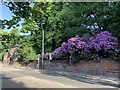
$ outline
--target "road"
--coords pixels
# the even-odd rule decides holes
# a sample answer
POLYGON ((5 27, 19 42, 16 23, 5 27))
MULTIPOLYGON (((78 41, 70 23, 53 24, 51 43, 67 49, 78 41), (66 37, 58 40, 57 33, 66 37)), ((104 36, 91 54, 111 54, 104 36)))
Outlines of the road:
POLYGON ((0 67, 2 67, 2 87, 5 88, 116 88, 113 86, 101 84, 95 84, 87 83, 80 81, 79 81, 72 79, 62 76, 49 75, 45 74, 42 73, 36 70, 23 68, 19 69, 20 68, 15 68, 11 66, 5 65, 0 64, 0 67))

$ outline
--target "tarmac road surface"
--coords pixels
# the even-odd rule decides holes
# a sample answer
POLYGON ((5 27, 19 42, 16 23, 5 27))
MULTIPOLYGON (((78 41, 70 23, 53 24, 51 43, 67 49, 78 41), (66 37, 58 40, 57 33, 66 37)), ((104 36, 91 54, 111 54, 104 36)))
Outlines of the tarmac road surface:
MULTIPOLYGON (((14 67, 3 64, 4 65, 0 64, 0 67, 2 67, 2 73, 0 72, 2 75, 2 88, 117 88, 111 85, 97 84, 86 83, 81 81, 79 81, 72 79, 62 76, 57 76, 44 74, 36 70, 23 68, 19 69, 20 68, 14 68, 14 67)), ((116 83, 118 82, 113 81, 116 83)), ((1 82, 1 78, 0 80, 1 82)))

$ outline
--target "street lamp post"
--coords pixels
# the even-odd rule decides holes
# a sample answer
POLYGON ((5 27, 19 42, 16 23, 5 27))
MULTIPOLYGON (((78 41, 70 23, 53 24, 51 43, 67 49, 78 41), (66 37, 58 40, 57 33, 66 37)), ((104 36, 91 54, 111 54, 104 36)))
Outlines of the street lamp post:
POLYGON ((42 68, 43 70, 43 66, 44 56, 44 29, 42 27, 42 68))
POLYGON ((44 59, 44 29, 41 22, 40 24, 39 22, 39 28, 42 29, 42 60, 41 64, 42 64, 41 68, 43 69, 44 59))

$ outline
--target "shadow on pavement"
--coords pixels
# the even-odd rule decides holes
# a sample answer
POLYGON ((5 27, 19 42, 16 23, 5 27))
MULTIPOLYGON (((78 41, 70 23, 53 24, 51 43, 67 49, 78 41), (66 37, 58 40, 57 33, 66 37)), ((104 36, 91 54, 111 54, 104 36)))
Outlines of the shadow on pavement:
MULTIPOLYGON (((89 83, 89 84, 96 84, 96 85, 111 86, 115 88, 120 88, 120 84, 118 83, 118 81, 112 80, 111 81, 108 81, 107 80, 106 81, 102 79, 99 78, 99 79, 94 79, 91 77, 88 76, 87 77, 84 77, 84 76, 79 76, 79 77, 73 76, 69 74, 69 71, 67 75, 62 74, 62 73, 60 74, 54 71, 53 73, 52 72, 50 72, 50 70, 42 71, 42 74, 50 75, 50 76, 57 76, 58 77, 58 76, 63 76, 70 79, 77 80, 77 81, 84 82, 84 83, 89 83), (117 83, 111 82, 111 81, 115 81, 117 83), (69 75, 68 74, 69 74, 69 75)), ((83 75, 81 74, 81 75, 83 75)))
POLYGON ((12 80, 11 79, 11 78, 3 76, 2 77, 2 87, 3 89, 2 90, 10 88, 12 90, 11 88, 26 88, 22 82, 17 83, 12 80))
POLYGON ((86 78, 82 77, 78 78, 74 77, 70 77, 66 76, 68 78, 76 80, 82 82, 92 84, 97 84, 107 86, 111 86, 116 88, 120 87, 118 84, 110 82, 111 81, 105 81, 98 79, 86 78))

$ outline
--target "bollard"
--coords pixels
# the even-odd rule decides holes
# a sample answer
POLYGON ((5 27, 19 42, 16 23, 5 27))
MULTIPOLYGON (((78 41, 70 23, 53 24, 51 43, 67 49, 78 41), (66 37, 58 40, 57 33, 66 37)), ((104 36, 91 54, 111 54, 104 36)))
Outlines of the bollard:
POLYGON ((50 66, 50 62, 52 59, 52 55, 53 54, 49 53, 49 68, 50 66))
POLYGON ((101 69, 100 71, 100 78, 102 79, 103 78, 102 71, 101 69))
POLYGON ((38 65, 37 63, 37 68, 40 69, 40 57, 39 59, 40 55, 38 53, 37 57, 38 65))

